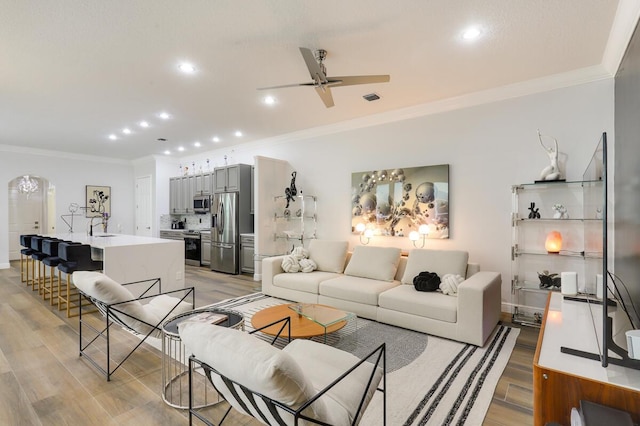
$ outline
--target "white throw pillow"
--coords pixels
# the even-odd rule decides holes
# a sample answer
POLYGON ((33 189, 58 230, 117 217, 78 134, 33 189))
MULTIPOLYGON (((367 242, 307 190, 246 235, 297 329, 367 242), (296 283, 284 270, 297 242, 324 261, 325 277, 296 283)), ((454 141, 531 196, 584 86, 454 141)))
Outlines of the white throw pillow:
POLYGON ((401 252, 400 248, 356 246, 344 273, 346 275, 379 280, 384 281, 393 281, 396 273, 400 258, 401 252))
POLYGON ((348 241, 335 241, 311 239, 308 250, 309 252, 309 258, 315 262, 319 271, 342 273, 344 270, 344 266, 346 259, 348 247, 348 241))
POLYGON ((91 271, 77 271, 72 274, 73 284, 84 293, 107 304, 117 303, 135 299, 132 293, 123 286, 101 272, 91 271))
MULTIPOLYGON (((288 354, 255 337, 241 331, 204 323, 194 323, 184 322, 179 325, 180 340, 186 345, 187 352, 214 368, 220 373, 254 391, 293 407, 297 407, 312 397, 315 393, 313 386, 295 360, 288 354)), ((323 401, 319 400, 312 405, 315 415, 320 418, 327 418, 323 401)))
POLYGON ((403 284, 413 285, 413 279, 421 272, 434 272, 440 277, 449 274, 459 275, 465 278, 468 260, 468 252, 464 251, 447 250, 413 249, 409 254, 405 271, 402 280, 403 284))

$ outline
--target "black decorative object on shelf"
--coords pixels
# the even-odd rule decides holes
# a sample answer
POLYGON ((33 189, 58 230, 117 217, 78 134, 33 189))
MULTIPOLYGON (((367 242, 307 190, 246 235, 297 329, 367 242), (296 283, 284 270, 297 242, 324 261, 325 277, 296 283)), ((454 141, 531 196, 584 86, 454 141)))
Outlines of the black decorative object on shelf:
POLYGON ((294 201, 295 203, 295 198, 294 198, 297 194, 297 190, 295 185, 295 181, 297 173, 295 170, 293 173, 292 171, 292 177, 290 185, 290 187, 286 188, 285 187, 286 204, 285 208, 289 209, 289 205, 290 201, 294 201))
POLYGON ((540 217, 539 208, 535 208, 535 203, 531 201, 529 209, 531 211, 530 212, 528 216, 529 219, 540 219, 540 217))
POLYGON ((546 270, 541 273, 537 273, 540 281, 540 288, 545 288, 549 289, 554 288, 561 288, 561 277, 556 273, 550 273, 546 270))

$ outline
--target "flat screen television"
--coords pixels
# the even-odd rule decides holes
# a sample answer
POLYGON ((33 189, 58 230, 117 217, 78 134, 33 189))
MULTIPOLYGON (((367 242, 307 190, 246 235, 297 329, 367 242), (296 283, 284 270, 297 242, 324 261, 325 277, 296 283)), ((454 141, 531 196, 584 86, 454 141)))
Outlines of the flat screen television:
MULTIPOLYGON (((640 294, 633 291, 640 291, 640 283, 633 283, 632 291, 627 287, 632 283, 626 284, 610 270, 610 254, 611 242, 609 236, 609 230, 612 226, 610 211, 611 203, 609 195, 607 162, 608 160, 607 135, 605 131, 602 135, 590 162, 583 175, 585 228, 591 215, 595 209, 597 219, 603 219, 597 221, 601 228, 602 239, 600 248, 602 261, 600 273, 601 280, 596 280, 596 284, 600 287, 597 291, 602 297, 602 302, 588 297, 583 300, 587 303, 597 303, 601 305, 602 313, 602 340, 599 345, 601 353, 592 353, 565 347, 561 348, 561 352, 601 361, 602 367, 607 367, 609 363, 620 365, 640 370, 640 361, 628 357, 624 333, 628 330, 640 328, 640 319, 635 308, 640 302, 638 298, 640 294)), ((635 261, 635 268, 640 270, 640 265, 635 261)), ((621 234, 618 238, 628 238, 621 234)))

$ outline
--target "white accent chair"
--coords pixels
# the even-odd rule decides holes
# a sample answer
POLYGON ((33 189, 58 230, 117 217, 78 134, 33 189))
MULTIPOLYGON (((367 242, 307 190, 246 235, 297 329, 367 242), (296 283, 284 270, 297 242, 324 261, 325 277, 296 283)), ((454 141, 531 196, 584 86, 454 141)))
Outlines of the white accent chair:
POLYGON ((87 360, 110 380, 112 375, 149 336, 160 338, 162 334, 162 325, 166 320, 184 312, 191 311, 195 305, 195 289, 191 287, 162 293, 160 278, 120 284, 100 272, 88 271, 76 271, 72 276, 74 285, 78 288, 78 307, 84 298, 94 304, 105 319, 105 326, 101 331, 91 324, 91 319, 83 318, 82 308, 79 317, 79 355, 87 360), (126 330, 140 336, 140 341, 118 361, 112 361, 110 347, 110 328, 114 323, 126 330), (92 354, 102 353, 99 347, 97 351, 91 350, 102 339, 106 340, 106 359, 104 363, 98 362, 92 354), (124 286, 135 285, 142 285, 144 289, 137 298, 124 286), (86 337, 86 329, 94 333, 86 337))
POLYGON ((385 344, 381 345, 362 359, 342 350, 309 340, 301 339, 295 340, 281 350, 262 340, 241 331, 207 324, 183 322, 179 327, 180 336, 187 349, 187 353, 191 353, 189 369, 190 379, 190 425, 194 416, 208 425, 213 424, 191 405, 193 394, 193 373, 201 369, 219 394, 231 405, 218 425, 222 423, 232 408, 267 425, 357 425, 376 390, 382 392, 382 423, 386 425, 385 354, 385 344))

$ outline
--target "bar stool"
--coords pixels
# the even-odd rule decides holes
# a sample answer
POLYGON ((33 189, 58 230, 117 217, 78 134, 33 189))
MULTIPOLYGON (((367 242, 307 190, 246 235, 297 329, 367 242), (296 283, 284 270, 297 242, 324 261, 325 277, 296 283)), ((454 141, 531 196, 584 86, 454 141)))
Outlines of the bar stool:
POLYGON ((57 296, 57 287, 54 288, 54 281, 57 279, 54 270, 63 260, 58 256, 58 246, 63 240, 55 239, 45 239, 42 244, 42 252, 48 256, 44 258, 43 257, 42 262, 44 266, 43 283, 42 294, 43 300, 47 300, 47 295, 50 301, 50 305, 53 305, 55 293, 57 296), (49 280, 48 286, 47 283, 46 268, 48 265, 50 269, 49 280))
POLYGON ((20 252, 21 254, 20 260, 21 274, 21 282, 26 282, 29 286, 29 262, 31 258, 33 251, 31 248, 31 238, 37 234, 24 234, 20 236, 20 243, 23 248, 20 252))
MULTIPOLYGON (((77 292, 72 290, 71 274, 76 271, 103 271, 103 261, 94 261, 91 257, 91 246, 83 244, 63 243, 58 244, 58 256, 62 259, 58 266, 58 284, 57 288, 58 306, 58 310, 62 310, 62 305, 66 305, 67 317, 75 316, 79 314, 71 315, 71 297, 77 295, 77 292), (63 271, 66 275, 66 283, 63 288, 61 277, 63 271)), ((75 306, 75 308, 81 309, 83 305, 75 306)), ((87 301, 87 306, 91 303, 87 301)))
POLYGON ((31 255, 32 261, 31 269, 32 275, 32 290, 35 291, 41 292, 41 288, 43 276, 42 269, 43 265, 41 261, 47 256, 42 252, 42 243, 45 237, 37 236, 33 236, 31 239, 31 248, 33 251, 31 255), (37 282, 36 279, 36 263, 37 265, 37 282))

